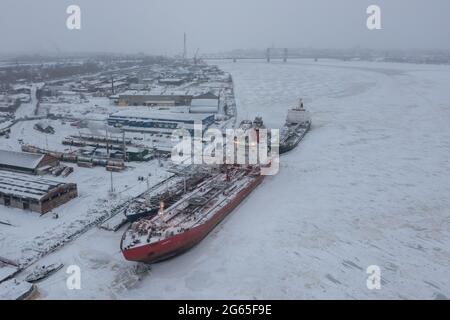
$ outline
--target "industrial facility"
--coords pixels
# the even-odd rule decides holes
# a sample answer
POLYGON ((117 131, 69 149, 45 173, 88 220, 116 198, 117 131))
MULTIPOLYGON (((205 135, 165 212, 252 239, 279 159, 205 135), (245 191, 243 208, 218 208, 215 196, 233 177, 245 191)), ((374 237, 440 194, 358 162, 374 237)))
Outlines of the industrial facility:
POLYGON ((0 205, 37 212, 43 214, 48 212, 68 202, 72 199, 78 197, 77 185, 72 183, 62 183, 42 178, 24 174, 4 171, 0 170, 0 205))
POLYGON ((124 110, 111 115, 108 120, 108 124, 114 126, 120 126, 124 131, 145 132, 170 134, 177 129, 185 129, 192 133, 194 129, 194 124, 201 124, 204 131, 212 124, 214 123, 214 114, 202 114, 158 112, 147 110, 124 110))
POLYGON ((211 113, 215 114, 224 112, 220 110, 220 101, 218 96, 211 92, 209 92, 204 94, 198 95, 192 98, 189 108, 189 113, 211 113))
POLYGON ((209 92, 205 92, 201 90, 188 89, 183 90, 153 89, 151 90, 128 90, 120 94, 110 97, 114 103, 120 106, 145 106, 149 107, 158 106, 189 106, 204 102, 207 100, 217 107, 219 103, 219 98, 216 94, 209 92))
POLYGON ((33 174, 39 174, 49 168, 57 166, 59 163, 58 159, 51 156, 42 154, 42 155, 24 152, 19 152, 3 150, 0 150, 0 170, 5 170, 24 173, 33 174))
POLYGON ((160 106, 162 105, 167 106, 189 106, 193 96, 188 90, 184 91, 176 91, 158 90, 154 89, 149 91, 137 90, 129 90, 119 94, 118 99, 118 106, 160 106))

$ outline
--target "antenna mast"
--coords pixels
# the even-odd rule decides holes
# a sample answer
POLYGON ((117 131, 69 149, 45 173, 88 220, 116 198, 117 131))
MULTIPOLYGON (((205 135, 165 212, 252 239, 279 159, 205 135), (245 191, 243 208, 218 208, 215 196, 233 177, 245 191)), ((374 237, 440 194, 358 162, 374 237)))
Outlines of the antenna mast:
POLYGON ((183 59, 186 60, 187 58, 187 36, 185 32, 184 34, 184 40, 183 55, 183 59))

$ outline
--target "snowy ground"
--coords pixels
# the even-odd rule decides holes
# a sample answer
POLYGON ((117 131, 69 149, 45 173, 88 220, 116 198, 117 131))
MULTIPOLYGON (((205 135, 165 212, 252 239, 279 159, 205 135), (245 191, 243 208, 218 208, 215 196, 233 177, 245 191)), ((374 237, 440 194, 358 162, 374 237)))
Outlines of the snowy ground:
POLYGON ((63 95, 58 97, 46 97, 40 107, 40 114, 44 115, 48 112, 58 116, 81 119, 96 120, 104 120, 108 114, 121 110, 120 107, 112 105, 108 98, 102 97, 96 97, 88 96, 87 98, 81 99, 79 95, 63 95))
POLYGON ((64 269, 38 285, 41 299, 83 298, 162 299, 177 298, 286 298, 341 298, 345 299, 416 298, 432 299, 450 297, 450 125, 450 67, 444 66, 323 61, 315 62, 303 60, 268 64, 260 61, 220 62, 220 66, 233 74, 240 119, 262 114, 268 127, 279 127, 284 121, 287 110, 301 95, 313 116, 313 129, 297 149, 282 157, 280 174, 267 178, 261 186, 199 245, 187 253, 171 260, 153 265, 148 275, 141 281, 134 274, 135 263, 124 261, 119 250, 121 232, 114 233, 94 228, 80 238, 43 260, 50 262, 56 260, 81 266, 82 289, 69 291, 66 286, 64 269), (369 291, 366 286, 366 268, 370 265, 380 265, 383 285, 380 290, 369 291))

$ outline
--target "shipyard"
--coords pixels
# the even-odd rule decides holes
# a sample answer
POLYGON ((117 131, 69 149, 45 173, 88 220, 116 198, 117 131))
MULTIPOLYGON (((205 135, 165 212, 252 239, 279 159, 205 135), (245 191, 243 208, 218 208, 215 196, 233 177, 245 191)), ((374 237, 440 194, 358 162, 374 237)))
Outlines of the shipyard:
MULTIPOLYGON (((437 40, 443 33, 429 25, 412 38, 403 25, 391 32, 392 20, 380 29, 369 24, 380 17, 359 3, 340 11, 331 4, 337 17, 329 18, 317 3, 307 0, 303 5, 265 0, 258 4, 207 1, 152 5, 142 1, 109 7, 84 1, 69 7, 49 4, 36 6, 30 25, 13 6, 1 9, 8 33, 1 28, 0 71, 0 300, 228 300, 218 311, 209 304, 179 304, 175 313, 213 318, 218 313, 238 314, 277 313, 277 308, 259 309, 257 304, 239 304, 232 300, 320 300, 449 299, 448 261, 450 244, 449 213, 450 90, 450 49, 437 40), (336 28, 321 28, 321 20, 337 22, 336 28)), ((386 8, 386 20, 402 14, 400 3, 386 8)), ((410 5, 432 12, 435 8, 410 5)))

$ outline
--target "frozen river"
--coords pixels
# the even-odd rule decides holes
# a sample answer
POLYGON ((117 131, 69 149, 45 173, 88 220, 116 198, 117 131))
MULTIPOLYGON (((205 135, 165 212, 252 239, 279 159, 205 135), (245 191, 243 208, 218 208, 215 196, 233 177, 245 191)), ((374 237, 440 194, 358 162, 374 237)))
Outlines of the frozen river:
POLYGON ((438 66, 300 60, 268 64, 260 61, 217 62, 234 77, 239 119, 261 115, 269 128, 281 126, 290 107, 302 96, 313 117, 313 128, 297 149, 281 158, 280 174, 267 178, 262 185, 199 245, 182 256, 153 266, 149 275, 139 282, 126 284, 120 283, 133 263, 124 261, 119 251, 120 235, 94 229, 56 254, 67 264, 79 264, 82 271, 82 291, 65 290, 64 272, 41 284, 41 298, 246 298, 250 299, 373 298, 421 298, 430 299, 450 297, 450 92, 450 67, 438 66), (377 264, 381 270, 381 290, 368 290, 366 267, 377 264))

